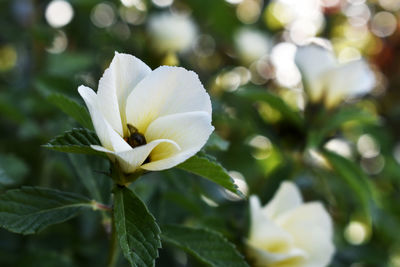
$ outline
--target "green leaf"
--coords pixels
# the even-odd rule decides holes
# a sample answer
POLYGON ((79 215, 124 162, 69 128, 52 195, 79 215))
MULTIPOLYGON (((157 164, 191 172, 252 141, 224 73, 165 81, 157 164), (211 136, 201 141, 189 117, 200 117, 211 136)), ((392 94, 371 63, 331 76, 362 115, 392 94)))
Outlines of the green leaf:
POLYGON ((260 89, 256 88, 249 88, 245 87, 235 93, 240 96, 255 101, 262 101, 268 104, 273 108, 280 112, 282 116, 296 125, 300 128, 303 128, 304 124, 303 118, 300 115, 300 113, 295 111, 289 106, 286 103, 282 98, 269 92, 264 88, 260 89))
POLYGON ((372 114, 362 110, 353 108, 342 108, 335 113, 330 116, 329 114, 323 113, 320 114, 316 124, 310 132, 308 138, 308 147, 318 147, 327 136, 331 133, 337 130, 344 124, 348 122, 355 121, 359 123, 377 123, 377 118, 372 114))
POLYGON ((65 113, 73 118, 84 127, 89 129, 93 129, 93 128, 90 116, 86 108, 79 104, 75 101, 65 95, 58 93, 52 93, 47 97, 48 101, 55 105, 65 113))
POLYGON ((203 177, 212 181, 243 198, 245 198, 242 192, 239 191, 237 186, 233 180, 227 172, 215 159, 210 157, 206 155, 202 155, 198 154, 190 158, 184 162, 178 165, 177 168, 190 172, 203 177))
POLYGON ((355 198, 359 203, 364 213, 369 217, 370 213, 370 205, 372 202, 372 192, 369 183, 368 178, 362 171, 359 166, 347 159, 333 152, 327 151, 322 152, 326 158, 331 165, 334 170, 338 175, 349 187, 355 194, 355 198))
POLYGON ((217 267, 244 267, 249 266, 245 261, 243 256, 236 250, 235 246, 228 241, 220 233, 206 229, 199 229, 180 226, 175 226, 172 225, 163 227, 162 238, 163 241, 171 244, 177 246, 196 258, 200 261, 208 266, 217 267))
POLYGON ((91 148, 90 145, 101 145, 95 133, 89 130, 82 128, 75 128, 71 130, 64 133, 49 141, 44 147, 58 151, 62 152, 71 153, 91 154, 104 156, 106 155, 102 152, 97 151, 91 148))
POLYGON ((89 193, 91 198, 103 203, 107 203, 109 200, 111 185, 111 179, 105 175, 109 170, 109 165, 106 159, 98 157, 91 157, 87 155, 73 154, 68 154, 68 158, 69 158, 74 169, 77 175, 77 179, 82 183, 89 193))
POLYGON ((51 225, 63 222, 75 216, 84 208, 91 208, 91 203, 89 199, 85 197, 71 193, 57 190, 38 187, 23 187, 19 189, 10 190, 0 196, 0 226, 12 232, 23 234, 32 234, 38 232, 51 225))
POLYGON ((144 203, 138 198, 134 192, 127 188, 117 186, 114 191, 114 210, 113 214, 117 236, 120 246, 125 257, 131 264, 131 266, 154 266, 155 260, 158 256, 158 248, 161 248, 160 234, 160 230, 154 218, 149 211, 144 203))

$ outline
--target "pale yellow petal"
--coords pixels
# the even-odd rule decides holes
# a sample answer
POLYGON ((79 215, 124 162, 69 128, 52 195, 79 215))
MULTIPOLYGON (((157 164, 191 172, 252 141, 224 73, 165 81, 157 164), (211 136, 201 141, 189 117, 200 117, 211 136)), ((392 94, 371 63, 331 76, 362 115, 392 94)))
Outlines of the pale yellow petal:
POLYGON ((179 145, 180 149, 179 151, 174 149, 170 145, 162 144, 156 147, 151 154, 151 162, 143 165, 142 168, 148 170, 161 170, 169 168, 183 162, 190 157, 194 155, 204 146, 208 139, 214 128, 211 124, 211 117, 209 112, 191 112, 175 114, 161 117, 152 122, 145 133, 146 140, 150 141, 160 139, 166 139, 174 141, 179 145))
MULTIPOLYGON (((261 206, 259 199, 255 196, 251 196, 250 199, 251 224, 249 237, 247 243, 253 247, 262 250, 266 251, 270 254, 280 254, 282 258, 287 253, 289 253, 292 248, 292 237, 281 228, 277 225, 266 215, 261 206)), ((269 262, 273 262, 272 256, 269 262)))

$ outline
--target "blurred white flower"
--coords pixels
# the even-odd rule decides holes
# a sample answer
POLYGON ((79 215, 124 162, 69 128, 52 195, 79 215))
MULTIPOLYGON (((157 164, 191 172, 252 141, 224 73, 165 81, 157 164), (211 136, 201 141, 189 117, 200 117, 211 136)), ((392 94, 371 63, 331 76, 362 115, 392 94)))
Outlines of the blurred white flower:
POLYGON ((196 38, 197 34, 197 29, 195 24, 188 16, 184 15, 175 14, 167 13, 162 13, 153 16, 149 19, 148 26, 149 33, 154 45, 159 51, 163 53, 168 52, 183 52, 191 48, 196 38))
POLYGON ((250 196, 251 222, 250 236, 247 242, 249 254, 255 261, 256 266, 281 267, 285 266, 289 267, 323 267, 328 265, 335 250, 332 241, 333 232, 331 218, 320 202, 303 203, 301 195, 296 185, 290 182, 283 182, 274 197, 266 206, 261 207, 259 199, 255 196, 250 196))
POLYGON ((240 59, 244 64, 248 65, 262 58, 263 57, 268 55, 271 45, 271 41, 266 34, 260 31, 254 29, 248 28, 241 28, 234 36, 235 45, 238 55, 240 59))
POLYGON ((296 63, 302 72, 305 84, 311 101, 316 102, 324 98, 326 106, 332 107, 338 104, 347 98, 355 97, 363 95, 371 91, 375 85, 375 77, 367 62, 361 59, 348 62, 344 64, 339 64, 331 51, 315 45, 311 45, 298 48, 296 55, 296 63))
POLYGON ((92 146, 93 149, 107 153, 111 160, 117 162, 123 173, 132 173, 140 169, 154 171, 170 168, 184 161, 198 152, 205 143, 214 128, 211 124, 211 104, 209 96, 195 73, 178 67, 161 66, 153 71, 144 63, 132 55, 116 53, 109 68, 104 73, 99 82, 97 94, 90 88, 81 85, 78 89, 89 110, 95 130, 103 146, 92 146))

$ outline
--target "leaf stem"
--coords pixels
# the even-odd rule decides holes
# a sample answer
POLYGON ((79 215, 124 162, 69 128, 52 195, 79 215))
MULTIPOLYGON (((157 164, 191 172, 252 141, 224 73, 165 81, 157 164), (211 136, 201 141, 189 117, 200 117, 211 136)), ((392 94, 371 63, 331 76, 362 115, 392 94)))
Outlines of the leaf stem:
POLYGON ((108 258, 107 267, 113 267, 117 265, 119 254, 119 247, 117 238, 116 229, 115 225, 114 216, 111 216, 111 226, 112 224, 110 243, 110 248, 108 258))
POLYGON ((94 200, 92 200, 92 203, 91 203, 94 210, 98 210, 105 211, 109 212, 112 211, 112 208, 109 206, 98 202, 94 200))

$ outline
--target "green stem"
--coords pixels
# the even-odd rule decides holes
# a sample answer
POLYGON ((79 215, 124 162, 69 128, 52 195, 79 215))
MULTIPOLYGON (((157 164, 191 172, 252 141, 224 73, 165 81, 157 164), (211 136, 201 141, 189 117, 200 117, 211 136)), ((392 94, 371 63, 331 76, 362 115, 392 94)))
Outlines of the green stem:
POLYGON ((110 243, 110 247, 108 260, 107 267, 112 267, 116 266, 118 260, 119 254, 119 246, 117 238, 116 229, 115 227, 114 216, 111 216, 111 226, 112 224, 110 243))

